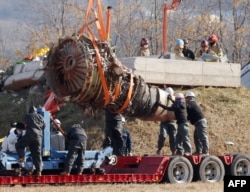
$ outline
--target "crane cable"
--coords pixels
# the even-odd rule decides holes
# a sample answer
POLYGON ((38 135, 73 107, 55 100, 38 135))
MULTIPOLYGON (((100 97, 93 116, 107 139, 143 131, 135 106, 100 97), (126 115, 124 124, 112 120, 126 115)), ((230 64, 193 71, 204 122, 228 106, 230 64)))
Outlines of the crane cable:
MULTIPOLYGON (((117 99, 120 94, 121 89, 120 84, 117 84, 115 88, 115 94, 112 100, 111 100, 108 89, 107 84, 101 62, 101 58, 97 44, 95 40, 95 38, 94 34, 89 26, 89 25, 84 24, 82 28, 79 30, 78 34, 82 34, 86 27, 90 39, 94 47, 96 54, 96 58, 98 70, 100 77, 105 98, 104 105, 105 107, 110 101, 114 102, 117 99)), ((96 19, 95 21, 98 32, 100 39, 102 42, 106 41, 108 36, 109 36, 105 31, 103 19, 102 9, 100 0, 95 0, 97 1, 97 5, 98 13, 94 12, 96 19)), ((134 75, 130 74, 130 86, 128 92, 127 97, 121 108, 117 110, 117 113, 119 113, 126 108, 129 104, 132 94, 133 76, 134 75)), ((86 22, 87 22, 90 16, 90 12, 94 2, 94 0, 89 0, 89 1, 86 13, 86 22)))
MULTIPOLYGON (((107 85, 105 78, 103 68, 102 70, 101 58, 96 41, 95 42, 95 37, 89 25, 84 24, 80 30, 78 32, 79 35, 81 35, 87 27, 87 31, 90 39, 94 47, 96 54, 96 60, 97 64, 98 72, 99 73, 105 98, 104 102, 104 106, 106 106, 110 101, 109 91, 107 85)), ((106 37, 105 35, 103 19, 102 15, 101 6, 100 0, 97 0, 98 12, 98 16, 95 11, 95 15, 96 19, 95 21, 101 41, 105 41, 106 37)), ((94 0, 89 0, 88 6, 86 12, 86 23, 88 22, 90 15, 91 10, 93 6, 94 0)))

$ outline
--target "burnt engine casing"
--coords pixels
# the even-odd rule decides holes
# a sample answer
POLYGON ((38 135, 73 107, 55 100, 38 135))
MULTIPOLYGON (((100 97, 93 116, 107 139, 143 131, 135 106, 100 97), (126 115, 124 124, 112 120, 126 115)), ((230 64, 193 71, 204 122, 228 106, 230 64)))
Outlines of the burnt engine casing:
POLYGON ((143 77, 133 74, 131 70, 122 65, 115 55, 114 48, 107 42, 95 42, 97 46, 97 52, 92 41, 83 35, 80 36, 74 35, 72 37, 68 37, 59 40, 57 45, 52 46, 45 62, 45 75, 47 83, 56 95, 66 101, 72 102, 83 108, 83 109, 90 106, 94 108, 105 108, 111 112, 118 112, 128 116, 136 117, 144 120, 163 121, 171 119, 174 119, 173 112, 167 111, 155 104, 158 102, 169 105, 167 98, 168 94, 164 91, 155 86, 151 86, 144 82, 143 77), (98 67, 98 57, 100 62, 98 67), (102 75, 104 79, 101 78, 102 75))

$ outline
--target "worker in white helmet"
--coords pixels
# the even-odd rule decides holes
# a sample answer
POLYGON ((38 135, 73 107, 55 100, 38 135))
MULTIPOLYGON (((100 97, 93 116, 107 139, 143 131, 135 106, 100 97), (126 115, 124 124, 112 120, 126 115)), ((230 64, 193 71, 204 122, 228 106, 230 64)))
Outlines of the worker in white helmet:
POLYGON ((51 133, 50 137, 50 141, 51 149, 55 150, 59 150, 60 151, 65 150, 65 138, 63 134, 58 130, 58 127, 61 128, 61 123, 59 119, 54 119, 54 121, 52 123, 51 130, 50 135, 51 133))
MULTIPOLYGON (((177 131, 176 124, 175 120, 166 120, 168 121, 161 122, 160 125, 160 131, 158 137, 157 145, 157 149, 156 153, 159 155, 162 154, 162 149, 167 136, 169 137, 169 141, 170 149, 172 153, 172 155, 175 155, 176 151, 176 135, 177 131)), ((165 91, 167 92, 168 96, 167 102, 170 102, 171 101, 169 100, 174 98, 173 93, 174 95, 174 91, 171 87, 167 87, 165 91)), ((168 107, 168 103, 166 104, 168 107)))
POLYGON ((209 153, 209 142, 207 134, 207 121, 203 114, 201 109, 199 105, 196 103, 195 98, 196 97, 194 93, 190 91, 188 91, 185 96, 187 107, 188 119, 193 126, 194 124, 195 129, 194 130, 194 142, 196 150, 194 154, 201 155, 201 154, 206 155, 210 154, 209 153))
POLYGON ((11 129, 9 131, 7 137, 6 135, 3 141, 2 146, 1 152, 2 151, 12 153, 16 153, 16 150, 15 145, 18 140, 24 135, 26 131, 25 132, 25 127, 24 123, 20 122, 14 122, 16 123, 11 123, 11 129))
POLYGON ((189 126, 187 118, 187 113, 185 99, 183 94, 181 93, 177 93, 175 96, 175 101, 173 101, 173 105, 172 107, 168 107, 159 103, 158 104, 158 105, 167 110, 174 111, 175 116, 177 121, 177 126, 176 145, 176 155, 181 155, 188 156, 192 154, 192 151, 190 139, 190 135, 189 126))

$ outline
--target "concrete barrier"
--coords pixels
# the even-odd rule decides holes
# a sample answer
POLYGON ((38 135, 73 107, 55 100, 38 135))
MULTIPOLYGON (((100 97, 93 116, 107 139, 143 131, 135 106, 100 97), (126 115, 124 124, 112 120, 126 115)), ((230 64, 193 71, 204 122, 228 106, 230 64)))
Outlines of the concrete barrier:
POLYGON ((199 61, 184 60, 170 59, 161 59, 150 57, 129 57, 127 58, 119 58, 120 61, 126 66, 132 70, 134 74, 142 76, 147 83, 156 84, 177 85, 200 86, 211 86, 234 87, 241 87, 241 68, 240 64, 234 63, 207 62, 199 61))

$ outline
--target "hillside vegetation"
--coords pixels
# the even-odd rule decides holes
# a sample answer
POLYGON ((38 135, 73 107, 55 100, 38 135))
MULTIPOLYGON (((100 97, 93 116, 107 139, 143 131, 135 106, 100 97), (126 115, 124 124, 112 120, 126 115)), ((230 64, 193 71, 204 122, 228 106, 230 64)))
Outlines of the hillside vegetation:
MULTIPOLYGON (((203 87, 190 88, 197 96, 196 101, 200 104, 207 119, 209 127, 208 132, 210 144, 210 153, 216 155, 221 155, 225 153, 229 153, 240 152, 250 154, 250 148, 249 143, 250 132, 249 128, 250 120, 248 116, 250 105, 250 90, 242 87, 238 88, 225 88, 203 87), (231 141, 235 145, 225 145, 226 141, 231 141)), ((67 103, 57 114, 57 116, 62 122, 63 129, 67 129, 71 124, 84 121, 84 127, 85 125, 89 137, 87 149, 101 149, 101 146, 104 135, 104 114, 102 110, 97 111, 94 116, 89 116, 83 115, 82 111, 75 105, 71 103, 67 103)), ((10 122, 20 121, 27 110, 29 103, 35 98, 40 96, 38 95, 30 94, 28 90, 23 90, 16 92, 0 92, 0 106, 1 110, 0 121, 0 138, 4 136, 8 131, 10 122)), ((134 144, 134 155, 155 154, 158 134, 159 130, 159 122, 142 121, 134 118, 127 118, 127 127, 131 132, 134 144)), ((166 141, 165 146, 163 150, 164 154, 170 154, 168 141, 166 141)), ((177 89, 174 91, 186 93, 187 89, 177 89)), ((193 126, 190 126, 191 134, 193 131, 193 126)), ((191 135, 191 140, 193 141, 193 135, 191 135)))

